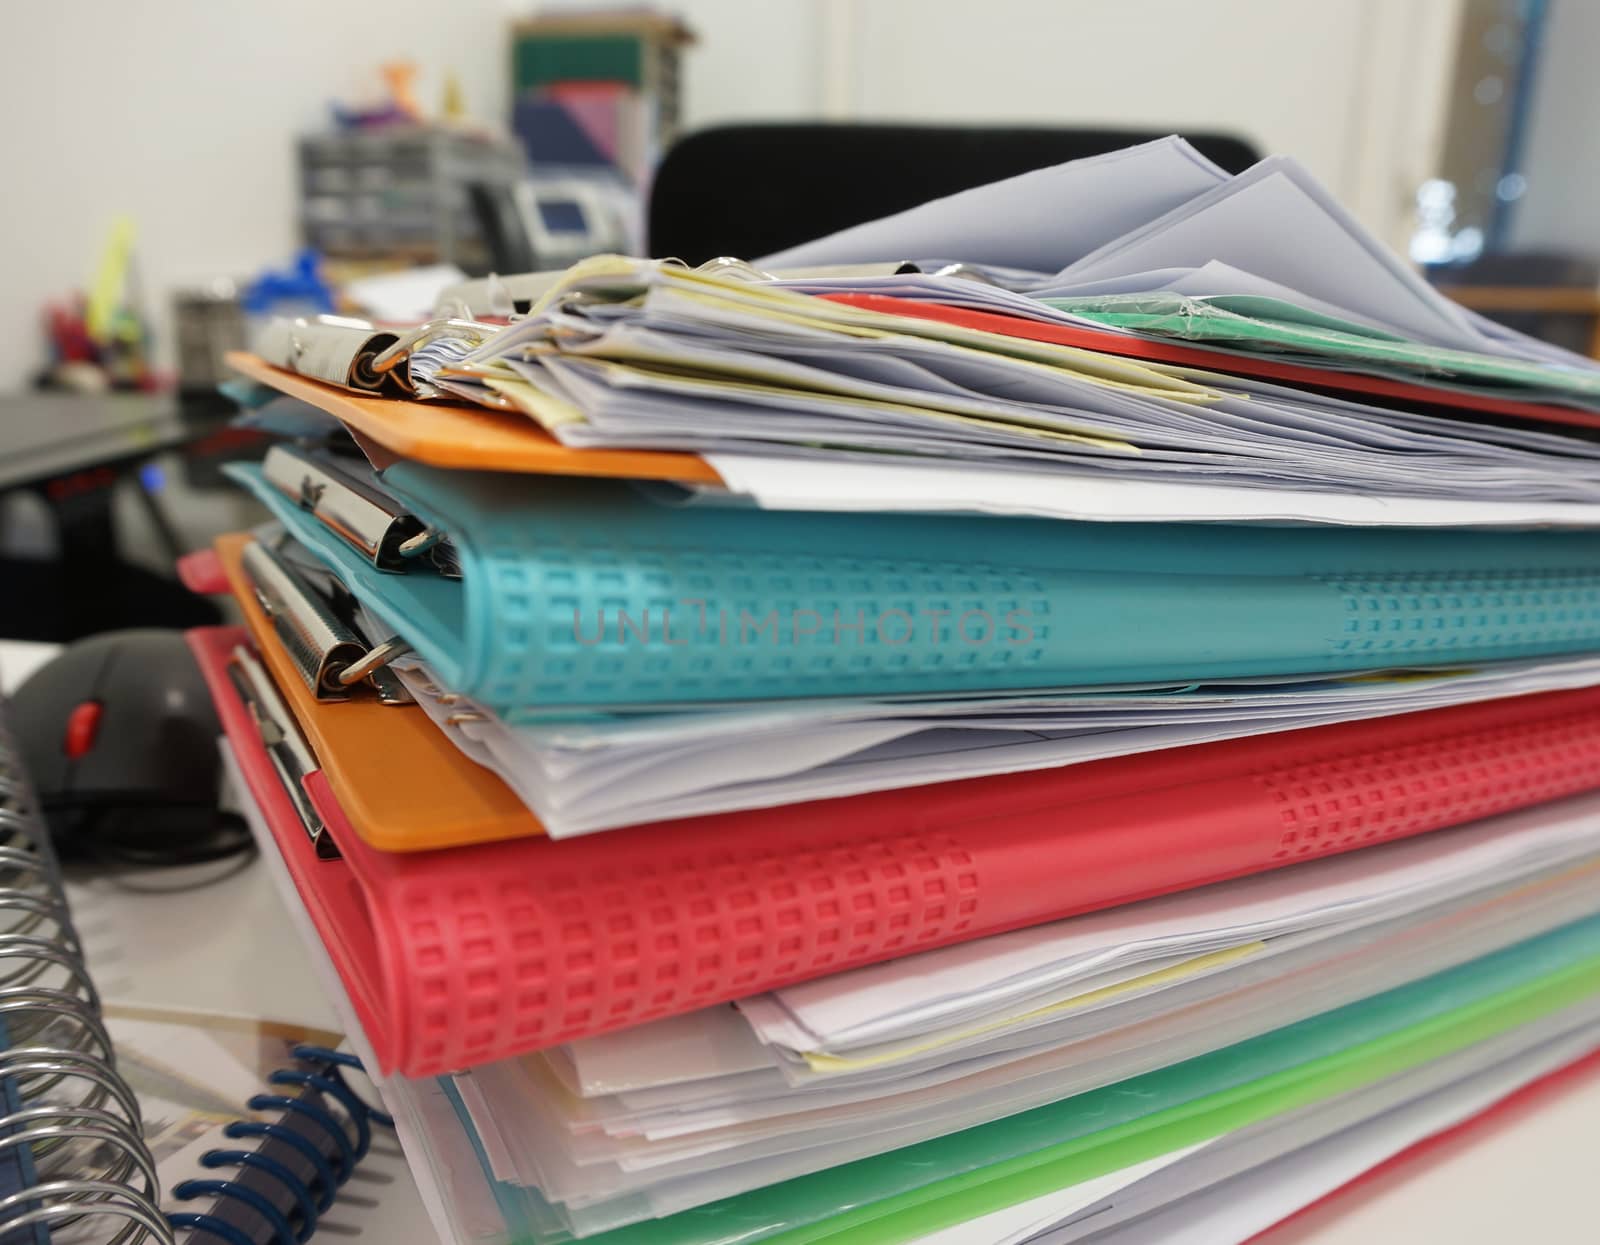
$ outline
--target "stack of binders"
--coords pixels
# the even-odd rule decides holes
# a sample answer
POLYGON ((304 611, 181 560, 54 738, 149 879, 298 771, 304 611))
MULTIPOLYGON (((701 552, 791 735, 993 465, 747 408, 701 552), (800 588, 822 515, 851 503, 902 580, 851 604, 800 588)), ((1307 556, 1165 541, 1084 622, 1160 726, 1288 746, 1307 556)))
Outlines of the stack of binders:
POLYGON ((260 463, 231 469, 274 521, 222 540, 192 582, 235 597, 245 625, 192 633, 262 838, 376 1069, 442 1238, 485 1245, 687 1245, 1242 1241, 1404 1150, 1590 1058, 1600 1049, 1600 639, 1600 368, 1465 316, 1418 283, 1288 161, 1229 179, 1173 140, 971 191, 767 260, 703 269, 617 258, 462 287, 436 321, 408 333, 296 322, 238 365, 255 383, 248 420, 286 434, 260 463))

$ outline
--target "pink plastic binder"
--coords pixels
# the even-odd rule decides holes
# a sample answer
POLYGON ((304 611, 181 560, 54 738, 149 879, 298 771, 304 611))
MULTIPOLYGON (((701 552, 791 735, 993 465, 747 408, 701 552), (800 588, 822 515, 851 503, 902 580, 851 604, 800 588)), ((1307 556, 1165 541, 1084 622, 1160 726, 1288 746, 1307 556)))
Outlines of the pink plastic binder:
POLYGON ((235 628, 196 630, 189 635, 240 763, 386 1070, 423 1077, 706 1006, 866 963, 1427 831, 1600 786, 1600 689, 1555 692, 1168 750, 1066 767, 653 824, 560 842, 534 838, 422 853, 382 854, 354 834, 321 774, 310 774, 305 787, 343 857, 319 861, 226 671, 229 654, 247 635, 235 628))

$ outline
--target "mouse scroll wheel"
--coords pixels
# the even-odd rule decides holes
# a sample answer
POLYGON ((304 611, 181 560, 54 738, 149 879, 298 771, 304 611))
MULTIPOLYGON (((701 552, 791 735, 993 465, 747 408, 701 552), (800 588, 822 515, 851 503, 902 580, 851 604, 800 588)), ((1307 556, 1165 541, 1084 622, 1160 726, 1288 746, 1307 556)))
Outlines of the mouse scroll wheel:
POLYGON ((103 703, 96 701, 86 701, 77 705, 67 717, 62 749, 69 758, 76 759, 85 755, 93 746, 104 711, 103 703))

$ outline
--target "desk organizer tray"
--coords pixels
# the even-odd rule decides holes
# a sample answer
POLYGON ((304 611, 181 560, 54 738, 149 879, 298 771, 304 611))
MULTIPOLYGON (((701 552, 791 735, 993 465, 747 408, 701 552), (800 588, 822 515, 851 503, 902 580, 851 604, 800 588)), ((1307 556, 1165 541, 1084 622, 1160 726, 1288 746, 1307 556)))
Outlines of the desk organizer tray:
POLYGON ((1416 531, 1080 522, 983 516, 781 512, 663 504, 620 482, 441 471, 403 462, 383 472, 383 483, 424 523, 451 538, 463 578, 381 571, 248 465, 229 468, 383 623, 412 644, 442 684, 512 721, 586 710, 806 696, 933 694, 1344 671, 1408 664, 1454 663, 1600 649, 1600 541, 1585 532, 1416 531))
POLYGON ((536 837, 428 853, 384 854, 366 843, 319 772, 304 785, 343 857, 317 861, 226 666, 244 631, 216 627, 189 633, 220 718, 376 1048, 383 1069, 416 1077, 499 1059, 901 955, 1445 827, 1600 786, 1600 689, 1534 695, 1016 774, 644 826, 564 842, 536 837))

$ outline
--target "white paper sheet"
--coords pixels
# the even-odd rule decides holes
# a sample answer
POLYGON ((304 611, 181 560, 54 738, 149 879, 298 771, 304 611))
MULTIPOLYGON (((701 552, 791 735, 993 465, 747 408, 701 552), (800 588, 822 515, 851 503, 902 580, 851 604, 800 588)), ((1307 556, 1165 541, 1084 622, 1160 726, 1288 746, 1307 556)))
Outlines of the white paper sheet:
POLYGON ((1301 1163, 1327 1171, 1346 1170, 1337 1159, 1360 1157, 1373 1162, 1478 1113, 1524 1085, 1600 1046, 1600 1026, 1591 1021, 1592 1010, 1583 1016, 1565 1012, 1368 1087, 1058 1191, 912 1240, 906 1245, 962 1245, 980 1241, 997 1245, 1067 1245, 1071 1243, 1120 1241, 1129 1227, 1131 1239, 1169 1240, 1148 1235, 1149 1223, 1172 1230, 1171 1214, 1193 1205, 1237 1197, 1241 1214, 1226 1227, 1210 1222, 1215 1234, 1192 1238, 1213 1245, 1249 1239, 1233 1233, 1255 1223, 1267 1206, 1289 1206, 1288 1214, 1321 1194, 1293 1204, 1282 1193, 1306 1191, 1295 1179, 1263 1198, 1255 1186, 1274 1183, 1301 1163))
POLYGON ((1523 913, 1511 926, 1452 918, 1422 936, 1412 929, 1346 952, 1342 967, 1325 966, 1314 978, 1274 982, 1255 1001, 1247 991, 1198 1012, 1169 1013, 1160 1023, 1062 1045, 1059 1039, 1020 1060, 983 1064, 956 1076, 852 1107, 837 1107, 774 1120, 756 1129, 736 1128, 690 1136, 662 1136, 635 1129, 607 1138, 591 1125, 573 1135, 563 1125, 557 1101, 529 1095, 530 1083, 517 1080, 508 1064, 474 1070, 497 1114, 519 1121, 513 1145, 523 1175, 581 1219, 589 1215, 608 1217, 624 1204, 630 1213, 664 1214, 1028 1109, 1238 1041, 1477 955, 1532 935, 1548 922, 1566 923, 1575 904, 1593 909, 1592 893, 1563 900, 1561 914, 1524 903, 1523 913), (1295 1007, 1283 1007, 1287 987, 1304 995, 1295 1007), (1143 1045, 1138 1053, 1126 1050, 1130 1038, 1143 1045))
MULTIPOLYGON (((1556 1037, 1548 1037, 1425 1095, 1401 1102, 1307 1146, 1289 1146, 1281 1156, 1228 1179, 1219 1179, 1188 1195, 1170 1200, 1163 1198, 1161 1172, 1123 1186, 1118 1192, 1131 1197, 1142 1210, 1126 1223, 1108 1224, 1113 1215, 1096 1216, 1071 1204, 1053 1226, 1040 1225, 1029 1235, 1011 1238, 1016 1245, 1241 1245, 1300 1209, 1315 1202, 1411 1146, 1485 1112, 1520 1089, 1588 1054, 1600 1045, 1600 1028, 1590 1022, 1556 1037)), ((1530 1026, 1522 1037, 1535 1040, 1564 1019, 1559 1015, 1530 1026)), ((1174 1174, 1184 1166, 1181 1159, 1165 1169, 1174 1174)))
MULTIPOLYGON (((498 1120, 518 1121, 506 1143, 521 1179, 533 1181, 577 1217, 665 1213, 1050 1101, 1234 1042, 1485 953, 1593 912, 1600 796, 1563 802, 1548 823, 1566 828, 1539 843, 1540 825, 1521 814, 1431 837, 1458 835, 1478 874, 1475 890, 1460 892, 1461 859, 1409 857, 1387 890, 1389 906, 1338 903, 1365 893, 1354 877, 1331 880, 1313 892, 1344 920, 1289 937, 1279 952, 1241 960, 1232 970, 1186 979, 1058 1020, 1007 1031, 951 1054, 935 1052, 892 1067, 823 1075, 797 1069, 772 1047, 769 1068, 758 1069, 751 1047, 729 1043, 725 1008, 684 1018, 662 1034, 664 1061, 654 1059, 650 1025, 636 1031, 623 1043, 571 1044, 557 1076, 541 1072, 538 1057, 474 1070, 498 1120), (1587 835, 1588 856, 1565 856, 1584 845, 1563 835, 1587 835)), ((1215 947, 1227 934, 1215 924, 1194 930, 1200 947, 1215 947)), ((1319 864, 1285 871, 1278 877, 1325 874, 1319 864)), ((1240 925, 1246 936, 1270 929, 1258 919, 1240 925)), ((1378 848, 1347 858, 1380 860, 1391 849, 1378 848)), ((967 967, 968 982, 988 982, 981 968, 967 967)), ((1239 910, 1259 919, 1266 907, 1239 910)))
POLYGON ((915 1238, 906 1245, 975 1245, 979 1241, 991 1245, 1017 1245, 1083 1211, 1110 1196, 1180 1161, 1202 1147, 1190 1147, 1167 1154, 981 1217, 915 1238))
MULTIPOLYGON (((1506 497, 1455 498, 1324 491, 1060 471, 1036 471, 953 464, 762 456, 714 451, 706 456, 733 495, 775 510, 957 512, 1094 521, 1157 522, 1244 522, 1421 527, 1600 526, 1600 503, 1526 500, 1506 497)), ((708 500, 719 500, 714 490, 700 490, 708 500)))
POLYGON ((914 1034, 974 1009, 988 1010, 1061 983, 1071 974, 1098 970, 1120 956, 1199 953, 1225 943, 1268 937, 1382 913, 1397 913, 1448 899, 1487 882, 1586 855, 1600 845, 1600 795, 1585 795, 1434 833, 1049 924, 942 948, 805 982, 772 993, 777 1015, 752 1019, 757 1034, 768 1042, 827 1052, 914 1034))
POLYGON ((941 259, 1046 272, 1057 271, 1138 222, 1153 219, 1226 179, 1227 175, 1182 139, 1170 138, 1026 174, 963 192, 761 258, 757 263, 768 269, 868 262, 890 259, 941 259))
MULTIPOLYGON (((784 288, 637 262, 615 261, 573 278, 573 290, 537 316, 513 326, 473 355, 471 364, 567 445, 670 448, 710 454, 844 461, 907 456, 1007 470, 1287 492, 1256 509, 1302 521, 1373 521, 1366 510, 1294 513, 1301 493, 1380 495, 1407 505, 1415 498, 1593 505, 1600 500, 1600 453, 1582 440, 1433 416, 1425 417, 1275 386, 1160 366, 913 317, 884 315, 795 292, 851 289, 839 278, 784 288)), ((1409 297, 1412 289, 1364 238, 1352 235, 1350 280, 1374 300, 1409 297)), ((954 278, 888 278, 937 301, 1015 309, 1019 296, 954 278)), ((1308 224, 1344 236, 1313 194, 1282 170, 1244 187, 1215 210, 1282 188, 1304 208, 1308 224)), ((1240 518, 1245 499, 1212 496, 1195 501, 1201 516, 1240 518)), ((1492 522, 1589 521, 1594 515, 1530 513, 1506 511, 1492 522)), ((1183 499, 1147 495, 1136 504, 1170 514, 1183 499)), ((1423 298, 1416 313, 1449 329, 1449 314, 1423 298)), ((990 478, 980 505, 1004 505, 1004 482, 990 478)), ((858 283, 867 292, 895 288, 872 276, 858 283)), ((1040 318, 1060 318, 1034 302, 1040 318)))
POLYGON ((1488 344, 1454 305, 1424 283, 1400 259, 1360 228, 1293 159, 1272 157, 1171 211, 1167 216, 1131 230, 1090 255, 1065 267, 1052 285, 1167 267, 1194 266, 1217 260, 1392 328, 1415 340, 1479 351, 1488 344))
POLYGON ((381 322, 404 324, 425 320, 430 317, 442 291, 464 280, 465 274, 453 264, 443 263, 360 277, 344 283, 343 292, 346 299, 364 315, 381 322))
POLYGON ((462 698, 442 704, 427 670, 402 660, 396 668, 426 712, 467 755, 498 772, 556 838, 649 821, 1074 764, 1108 757, 1515 695, 1600 684, 1600 657, 1498 663, 1424 678, 1413 671, 1392 679, 1243 680, 1186 690, 1172 687, 909 701, 820 701, 755 704, 711 711, 650 714, 585 723, 511 727, 476 705, 476 717, 461 718, 462 698))

